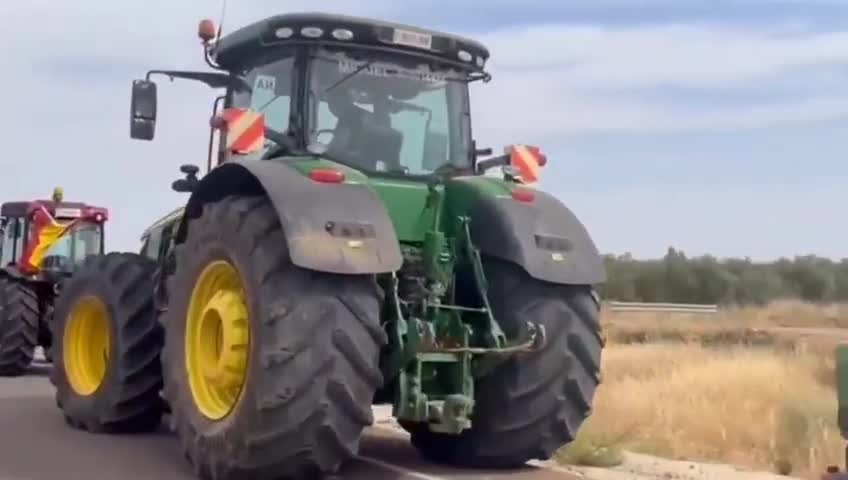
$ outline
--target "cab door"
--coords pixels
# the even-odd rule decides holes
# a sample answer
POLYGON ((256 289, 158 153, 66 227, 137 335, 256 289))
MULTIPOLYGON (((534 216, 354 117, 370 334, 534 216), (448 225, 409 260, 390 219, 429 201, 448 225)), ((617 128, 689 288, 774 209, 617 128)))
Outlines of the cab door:
POLYGON ((23 245, 25 245, 28 235, 27 229, 28 223, 23 218, 15 217, 5 217, 0 222, 0 230, 2 230, 2 234, 0 234, 0 268, 4 268, 11 265, 16 265, 19 261, 23 253, 23 245))

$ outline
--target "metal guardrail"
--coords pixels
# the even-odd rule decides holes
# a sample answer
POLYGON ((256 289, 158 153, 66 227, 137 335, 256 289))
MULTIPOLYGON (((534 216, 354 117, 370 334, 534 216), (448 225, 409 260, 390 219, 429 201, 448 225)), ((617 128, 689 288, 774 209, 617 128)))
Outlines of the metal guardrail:
POLYGON ((658 303, 640 302, 628 302, 608 301, 603 304, 614 312, 645 312, 668 313, 690 313, 717 314, 719 309, 717 305, 691 304, 658 303))

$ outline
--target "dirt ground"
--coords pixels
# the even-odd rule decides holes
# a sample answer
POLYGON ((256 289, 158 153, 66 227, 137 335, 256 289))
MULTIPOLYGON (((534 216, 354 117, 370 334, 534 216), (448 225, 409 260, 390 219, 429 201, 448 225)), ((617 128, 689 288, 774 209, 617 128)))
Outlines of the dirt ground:
MULTIPOLYGON (((764 472, 748 471, 729 465, 668 460, 648 455, 625 452, 623 464, 613 468, 601 468, 560 465, 552 461, 534 463, 537 465, 564 471, 586 480, 805 480, 798 477, 785 476, 764 472)), ((390 406, 379 406, 375 409, 375 425, 403 432, 402 428, 392 419, 390 406)))
POLYGON ((748 471, 730 465, 668 460, 647 455, 625 452, 625 462, 620 466, 609 468, 583 467, 572 466, 561 467, 587 480, 804 480, 799 477, 786 476, 765 472, 748 471))

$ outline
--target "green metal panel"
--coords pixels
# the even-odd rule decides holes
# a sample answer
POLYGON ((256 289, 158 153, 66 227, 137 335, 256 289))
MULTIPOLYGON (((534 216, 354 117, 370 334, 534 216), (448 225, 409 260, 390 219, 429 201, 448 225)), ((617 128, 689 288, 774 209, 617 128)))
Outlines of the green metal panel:
POLYGON ((848 439, 848 344, 843 343, 837 346, 836 351, 836 373, 837 387, 838 409, 838 421, 840 429, 844 438, 848 439))
POLYGON ((367 183, 381 199, 385 205, 398 237, 401 242, 422 242, 426 230, 431 227, 434 211, 427 206, 428 191, 426 182, 377 176, 370 177, 358 170, 332 161, 315 157, 288 157, 284 160, 304 175, 317 168, 331 168, 339 170, 345 173, 347 183, 367 183))
POLYGON ((445 230, 448 235, 455 237, 460 234, 461 226, 458 220, 460 217, 469 216, 472 210, 480 198, 492 196, 509 197, 511 192, 512 185, 498 178, 483 176, 467 176, 454 178, 446 183, 446 217, 452 220, 445 225, 445 230))
POLYGON ((398 237, 401 242, 419 243, 424 241, 427 230, 432 228, 436 214, 441 218, 440 224, 449 236, 456 237, 460 232, 459 216, 468 215, 478 199, 482 196, 509 196, 511 188, 509 183, 497 178, 478 176, 465 176, 448 180, 445 185, 439 185, 435 188, 445 194, 445 203, 439 208, 434 205, 428 205, 428 185, 424 181, 399 179, 380 177, 371 177, 369 183, 382 199, 395 226, 398 237))
POLYGON ((343 171, 346 176, 346 183, 367 183, 382 200, 394 225, 399 241, 406 243, 424 243, 426 231, 431 228, 437 213, 446 232, 449 236, 456 236, 460 228, 456 217, 467 215, 481 196, 510 196, 511 185, 500 178, 481 176, 471 176, 457 177, 435 187, 447 195, 441 209, 434 205, 428 205, 429 192, 427 182, 417 179, 407 179, 375 175, 370 177, 358 170, 329 160, 316 157, 306 156, 302 157, 287 157, 278 161, 284 161, 306 176, 315 168, 333 168, 343 171))
POLYGON ((423 242, 427 230, 432 227, 435 211, 428 207, 428 191, 427 184, 417 181, 375 177, 370 179, 370 184, 383 201, 396 230, 396 234, 401 242, 423 242))

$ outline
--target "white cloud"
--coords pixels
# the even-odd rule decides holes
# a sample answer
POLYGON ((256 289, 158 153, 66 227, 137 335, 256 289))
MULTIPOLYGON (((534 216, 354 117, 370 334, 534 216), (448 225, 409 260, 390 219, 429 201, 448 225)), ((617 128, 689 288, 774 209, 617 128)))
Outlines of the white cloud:
POLYGON ((786 35, 771 32, 706 26, 679 25, 624 28, 605 28, 594 26, 541 25, 497 32, 481 37, 494 52, 494 60, 497 66, 507 72, 538 69, 556 77, 572 87, 589 88, 599 87, 628 88, 664 86, 699 87, 703 88, 727 86, 771 76, 791 70, 832 63, 848 65, 848 32, 786 35))
MULTIPOLYGON (((6 147, 0 166, 21 168, 21 181, 4 185, 3 200, 46 195, 55 184, 64 186, 68 196, 108 205, 114 211, 110 247, 135 250, 141 228, 185 198, 168 190, 182 163, 204 164, 212 95, 205 87, 188 82, 160 83, 160 120, 155 143, 132 141, 128 137, 129 82, 149 68, 204 68, 195 28, 200 17, 218 18, 221 3, 196 0, 136 2, 9 0, 0 2, 0 17, 5 19, 0 41, 15 47, 4 51, 5 72, 0 101, 13 114, 0 117, 6 147), (115 69, 118 76, 85 82, 85 72, 70 77, 50 68, 58 58, 86 60, 86 64, 115 69)), ((774 32, 691 25, 621 28, 555 24, 476 35, 493 50, 493 83, 474 86, 475 130, 482 144, 496 147, 515 141, 555 143, 561 136, 600 132, 620 133, 734 130, 796 124, 839 118, 848 114, 848 95, 770 101, 753 108, 734 106, 707 106, 634 96, 607 97, 607 91, 669 86, 709 89, 748 86, 820 65, 841 64, 848 60, 848 33, 779 35, 774 32)), ((424 8, 386 0, 364 3, 292 0, 283 3, 252 0, 230 1, 225 25, 228 30, 282 10, 326 10, 396 19, 407 9, 424 8)), ((621 250, 628 245, 616 225, 602 220, 621 213, 616 198, 601 196, 584 200, 579 213, 600 236, 602 247, 621 250)), ((629 218, 638 218, 637 204, 657 218, 674 219, 672 223, 687 224, 684 213, 663 213, 660 199, 647 198, 640 204, 628 196, 629 218)), ((672 231, 645 233, 632 241, 637 245, 652 245, 651 237, 677 239, 672 231)), ((775 241, 775 251, 795 248, 785 240, 775 241)), ((683 247, 700 231, 695 226, 680 242, 683 247)), ((705 238, 697 243, 707 250, 719 240, 705 238)), ((681 204, 698 200, 681 196, 681 204)))
POLYGON ((783 101, 754 107, 697 107, 669 102, 649 102, 635 98, 621 98, 609 99, 601 95, 575 93, 554 84, 556 79, 545 78, 540 74, 515 74, 503 76, 496 87, 481 86, 475 88, 475 124, 485 137, 508 138, 512 141, 554 141, 558 136, 591 133, 663 133, 686 132, 732 132, 740 130, 799 125, 822 121, 848 118, 848 93, 844 96, 783 101))
MULTIPOLYGON (((476 119, 484 131, 507 135, 554 138, 558 135, 592 132, 645 132, 724 131, 798 124, 848 117, 848 88, 842 95, 824 94, 811 98, 786 99, 786 74, 812 82, 817 78, 803 75, 814 67, 848 65, 848 33, 781 35, 766 31, 732 29, 713 26, 654 26, 614 29, 592 26, 547 25, 495 32, 481 37, 494 53, 490 66, 495 78, 490 85, 475 86, 475 103, 481 112, 476 119), (675 87, 713 92, 747 88, 763 91, 773 84, 783 88, 785 95, 753 107, 737 105, 694 105, 676 96, 653 95, 651 101, 639 97, 639 88, 661 89, 675 87)), ((822 87, 833 87, 829 78, 823 82, 822 87)))

